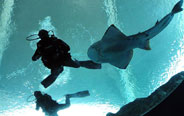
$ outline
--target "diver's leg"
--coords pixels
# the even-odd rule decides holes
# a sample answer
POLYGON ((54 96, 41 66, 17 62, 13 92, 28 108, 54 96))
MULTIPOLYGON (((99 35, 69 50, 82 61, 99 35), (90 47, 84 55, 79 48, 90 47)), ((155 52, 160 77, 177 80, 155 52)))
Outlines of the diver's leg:
POLYGON ((69 59, 70 60, 65 61, 64 66, 74 67, 75 68, 79 68, 80 66, 83 67, 90 69, 101 69, 101 64, 94 63, 93 61, 89 60, 85 61, 81 61, 69 59))
POLYGON ((71 103, 70 105, 70 98, 76 98, 89 96, 90 94, 88 90, 84 91, 82 91, 75 93, 71 94, 67 94, 65 97, 65 104, 58 104, 58 109, 57 107, 58 110, 57 111, 70 107, 71 103))
POLYGON ((58 104, 58 111, 66 108, 70 107, 71 103, 70 105, 70 99, 71 97, 68 93, 65 97, 65 104, 58 104))
POLYGON ((49 113, 45 116, 58 116, 57 112, 52 113, 54 112, 50 113, 49 113))
POLYGON ((64 66, 72 67, 75 68, 79 68, 80 66, 80 65, 79 61, 75 60, 72 60, 71 58, 69 59, 64 62, 64 66))
POLYGON ((45 116, 58 116, 57 112, 53 112, 45 114, 45 116))
POLYGON ((40 83, 46 88, 52 84, 57 78, 59 75, 63 70, 63 66, 61 66, 61 67, 53 69, 51 69, 51 74, 40 83))
POLYGON ((101 69, 101 64, 96 63, 90 60, 86 60, 88 61, 79 61, 80 65, 80 66, 90 69, 101 69))

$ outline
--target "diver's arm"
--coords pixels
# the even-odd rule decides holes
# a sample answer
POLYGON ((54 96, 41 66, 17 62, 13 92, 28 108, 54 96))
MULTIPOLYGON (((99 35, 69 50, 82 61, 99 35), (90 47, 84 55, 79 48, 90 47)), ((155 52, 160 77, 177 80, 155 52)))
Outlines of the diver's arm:
POLYGON ((32 57, 33 62, 34 61, 38 60, 41 56, 41 55, 38 49, 37 49, 33 56, 32 57))
POLYGON ((42 47, 42 46, 41 42, 38 42, 37 44, 37 48, 33 56, 32 57, 33 62, 34 61, 38 60, 41 56, 41 52, 40 51, 42 47))
POLYGON ((65 104, 59 104, 60 108, 59 106, 59 109, 64 109, 70 107, 70 98, 71 98, 69 94, 68 94, 64 97, 66 97, 65 100, 65 104))

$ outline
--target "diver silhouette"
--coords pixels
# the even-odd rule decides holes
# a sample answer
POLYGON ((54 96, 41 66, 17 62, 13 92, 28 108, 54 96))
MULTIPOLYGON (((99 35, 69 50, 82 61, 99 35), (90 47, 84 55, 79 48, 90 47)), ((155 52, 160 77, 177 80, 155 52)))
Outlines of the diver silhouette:
POLYGON ((54 36, 54 33, 50 38, 49 33, 47 30, 42 29, 42 30, 39 31, 38 35, 41 40, 37 43, 37 48, 33 56, 32 55, 32 60, 35 61, 39 59, 41 56, 41 59, 44 65, 45 66, 51 70, 51 74, 40 83, 46 88, 52 84, 57 78, 59 75, 59 74, 63 72, 63 67, 66 66, 75 68, 84 67, 90 69, 101 69, 101 64, 94 63, 94 62, 90 60, 84 61, 72 60, 70 53, 69 54, 70 49, 69 45, 68 45, 63 41, 54 36))
POLYGON ((46 114, 44 115, 51 116, 58 116, 57 112, 60 110, 70 107, 71 103, 70 105, 70 98, 77 98, 89 96, 90 94, 88 90, 84 90, 86 91, 81 91, 76 93, 70 94, 65 95, 65 104, 60 104, 58 103, 54 100, 53 100, 51 96, 47 94, 43 94, 39 91, 35 91, 34 94, 34 95, 36 99, 36 110, 39 110, 39 108, 42 108, 42 111, 46 114))

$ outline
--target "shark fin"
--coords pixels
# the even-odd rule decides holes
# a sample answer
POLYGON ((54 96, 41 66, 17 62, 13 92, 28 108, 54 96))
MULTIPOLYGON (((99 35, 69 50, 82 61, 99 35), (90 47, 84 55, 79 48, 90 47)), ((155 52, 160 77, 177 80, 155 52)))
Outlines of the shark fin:
POLYGON ((180 0, 174 7, 172 10, 173 15, 174 14, 182 11, 183 9, 182 8, 183 0, 180 0))
POLYGON ((151 50, 150 43, 150 41, 148 40, 146 40, 142 49, 149 50, 151 50))
POLYGON ((124 39, 128 37, 120 31, 116 26, 112 24, 106 31, 103 37, 102 36, 102 41, 114 41, 114 39, 124 39))
POLYGON ((133 50, 131 50, 127 52, 123 52, 120 56, 113 59, 113 61, 111 58, 111 61, 109 61, 110 64, 118 68, 122 69, 126 69, 130 62, 133 56, 133 50))
POLYGON ((158 21, 154 24, 156 25, 160 22, 157 20, 158 21))

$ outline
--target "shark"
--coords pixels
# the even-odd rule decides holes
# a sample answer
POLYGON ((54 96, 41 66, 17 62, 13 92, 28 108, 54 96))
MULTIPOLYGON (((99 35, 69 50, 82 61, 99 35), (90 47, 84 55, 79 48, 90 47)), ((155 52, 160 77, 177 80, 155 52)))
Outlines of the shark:
POLYGON ((98 41, 92 44, 88 49, 87 54, 88 56, 93 62, 101 64, 104 63, 108 63, 118 68, 122 69, 126 69, 130 62, 133 56, 133 49, 138 48, 146 50, 151 50, 150 43, 150 39, 151 39, 157 35, 167 27, 168 25, 172 20, 175 14, 176 14, 182 11, 183 10, 182 8, 183 0, 180 0, 180 1, 176 3, 171 12, 169 13, 159 21, 157 20, 156 24, 154 26, 147 30, 143 32, 140 32, 136 34, 128 36, 121 32, 114 24, 110 25, 104 34, 101 40, 98 41))

